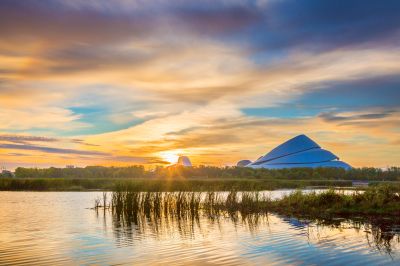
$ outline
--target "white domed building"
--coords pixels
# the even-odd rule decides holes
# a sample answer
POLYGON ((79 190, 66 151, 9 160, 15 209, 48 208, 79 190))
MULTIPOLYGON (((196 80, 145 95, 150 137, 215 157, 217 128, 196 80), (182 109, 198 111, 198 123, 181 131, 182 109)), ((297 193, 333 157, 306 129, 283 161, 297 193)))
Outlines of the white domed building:
POLYGON ((176 165, 181 166, 188 167, 192 167, 192 164, 190 160, 187 156, 180 156, 178 159, 178 161, 176 165))
POLYGON ((339 168, 350 169, 350 165, 340 160, 336 155, 329 151, 321 148, 318 144, 305 135, 299 135, 289 140, 278 146, 265 155, 253 162, 246 165, 246 167, 275 169, 290 168, 300 168, 304 167, 308 168, 325 167, 335 167, 339 168))

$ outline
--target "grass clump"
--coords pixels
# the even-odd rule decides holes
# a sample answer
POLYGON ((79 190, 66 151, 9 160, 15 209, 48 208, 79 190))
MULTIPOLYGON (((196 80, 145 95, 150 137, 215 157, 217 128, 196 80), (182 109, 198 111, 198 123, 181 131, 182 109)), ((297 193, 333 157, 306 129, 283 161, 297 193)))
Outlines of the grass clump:
POLYGON ((396 189, 387 185, 380 185, 369 188, 364 192, 355 191, 351 194, 331 189, 322 193, 313 192, 305 193, 299 190, 275 200, 269 198, 257 191, 247 192, 230 191, 226 194, 211 191, 207 192, 140 192, 121 187, 118 191, 112 192, 110 203, 107 204, 107 194, 103 194, 103 200, 95 201, 95 209, 100 208, 102 201, 104 207, 110 207, 113 213, 129 217, 141 215, 148 217, 153 216, 158 217, 171 215, 177 217, 198 217, 200 212, 213 216, 226 213, 232 216, 238 214, 242 216, 272 212, 288 215, 303 215, 323 218, 342 215, 377 215, 400 216, 400 197, 396 189))
POLYGON ((301 214, 317 216, 348 215, 352 214, 363 215, 378 215, 382 214, 394 216, 400 215, 400 196, 396 189, 388 185, 380 185, 378 186, 371 187, 364 191, 356 191, 351 194, 347 194, 342 191, 329 190, 322 193, 310 192, 312 193, 304 193, 301 191, 297 191, 291 194, 284 196, 282 199, 272 202, 270 210, 286 214, 301 214))
POLYGON ((135 179, 101 178, 0 178, 0 190, 7 191, 84 191, 93 190, 116 191, 122 188, 129 188, 130 191, 145 192, 143 191, 156 192, 161 191, 165 192, 182 191, 227 191, 236 190, 247 191, 270 190, 285 188, 304 188, 310 186, 329 186, 348 187, 352 185, 351 181, 329 180, 293 180, 267 179, 237 178, 218 178, 178 179, 161 179, 139 178, 135 179))

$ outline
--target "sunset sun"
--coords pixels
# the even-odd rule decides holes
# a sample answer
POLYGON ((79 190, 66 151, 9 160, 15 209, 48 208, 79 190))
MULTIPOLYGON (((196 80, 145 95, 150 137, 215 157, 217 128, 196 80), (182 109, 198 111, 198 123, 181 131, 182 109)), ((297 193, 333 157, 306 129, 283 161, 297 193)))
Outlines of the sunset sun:
POLYGON ((161 152, 160 155, 163 160, 171 164, 173 164, 177 162, 179 157, 179 155, 174 151, 164 151, 166 152, 161 152))

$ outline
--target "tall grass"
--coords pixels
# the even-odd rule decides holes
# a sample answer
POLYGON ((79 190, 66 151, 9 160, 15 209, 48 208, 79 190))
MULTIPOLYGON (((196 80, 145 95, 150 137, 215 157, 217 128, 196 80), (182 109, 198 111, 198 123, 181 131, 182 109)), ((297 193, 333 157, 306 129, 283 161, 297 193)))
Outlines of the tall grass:
POLYGON ((19 191, 81 191, 94 190, 113 191, 128 187, 130 191, 148 191, 153 192, 162 191, 166 192, 179 191, 222 191, 239 190, 244 191, 267 190, 272 190, 282 188, 303 188, 309 186, 335 186, 346 187, 351 186, 352 182, 348 181, 316 180, 274 180, 252 179, 205 179, 207 178, 199 179, 126 179, 90 178, 85 179, 59 178, 0 178, 0 190, 19 191))
POLYGON ((223 193, 211 191, 205 192, 188 191, 170 192, 139 192, 128 187, 120 187, 117 191, 103 193, 103 197, 95 201, 94 207, 97 211, 104 208, 104 217, 109 211, 112 215, 116 234, 133 234, 144 234, 150 231, 153 236, 168 234, 178 231, 181 236, 189 237, 195 234, 196 230, 201 231, 200 218, 204 218, 213 223, 220 224, 220 219, 229 219, 236 224, 240 222, 253 232, 257 230, 261 221, 268 221, 268 213, 276 213, 287 216, 303 216, 325 225, 340 226, 340 221, 332 218, 341 216, 355 215, 369 222, 372 239, 377 248, 390 252, 390 242, 395 235, 391 229, 391 225, 400 223, 400 197, 394 188, 383 185, 370 188, 364 192, 356 191, 352 194, 346 194, 341 191, 330 190, 320 193, 304 193, 300 191, 296 191, 279 199, 272 199, 257 191, 249 192, 239 192, 235 190, 223 193))
POLYGON ((297 191, 285 196, 281 199, 276 201, 270 206, 272 211, 288 214, 301 214, 317 216, 348 215, 352 215, 356 214, 361 215, 383 215, 400 216, 400 197, 396 188, 388 185, 380 185, 371 187, 364 191, 356 191, 351 194, 347 194, 342 191, 329 190, 323 193, 310 192, 306 194, 301 191, 297 191))
MULTIPOLYGON (((186 217, 193 217, 198 216, 200 208, 201 196, 201 192, 147 192, 125 191, 118 191, 111 194, 111 200, 109 204, 112 212, 118 216, 129 217, 136 217, 140 215, 143 215, 148 218, 167 216, 174 216, 179 218, 186 217)), ((95 208, 99 208, 103 207, 95 204, 95 208)))
MULTIPOLYGON (((155 217, 168 216, 192 218, 198 217, 200 212, 210 216, 215 216, 224 213, 231 215, 239 214, 245 216, 270 212, 285 214, 312 215, 317 217, 354 214, 367 215, 383 215, 400 216, 400 197, 394 188, 384 185, 368 188, 364 193, 356 191, 352 194, 346 194, 342 191, 329 190, 321 193, 296 191, 279 199, 273 200, 256 191, 252 192, 238 192, 234 190, 225 195, 214 191, 204 192, 140 192, 121 187, 116 191, 112 192, 110 203, 107 203, 107 193, 103 194, 103 207, 109 206, 112 212, 119 216, 131 217, 136 216, 155 217)), ((95 209, 102 207, 99 199, 95 203, 95 209)))

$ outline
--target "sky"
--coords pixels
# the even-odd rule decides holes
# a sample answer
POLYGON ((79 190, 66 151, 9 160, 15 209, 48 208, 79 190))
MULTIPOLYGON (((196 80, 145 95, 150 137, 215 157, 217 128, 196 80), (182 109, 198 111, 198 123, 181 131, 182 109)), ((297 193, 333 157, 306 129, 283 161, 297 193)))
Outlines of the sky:
POLYGON ((302 1, 268 0, 251 1, 129 0, 100 1, 92 0, 1 0, 0 5, 0 165, 10 169, 20 166, 27 167, 106 165, 122 166, 140 164, 151 167, 175 162, 179 155, 188 155, 195 165, 234 165, 241 159, 254 160, 286 140, 303 133, 354 167, 384 167, 400 164, 400 1, 337 0, 333 1, 307 0, 302 1))

